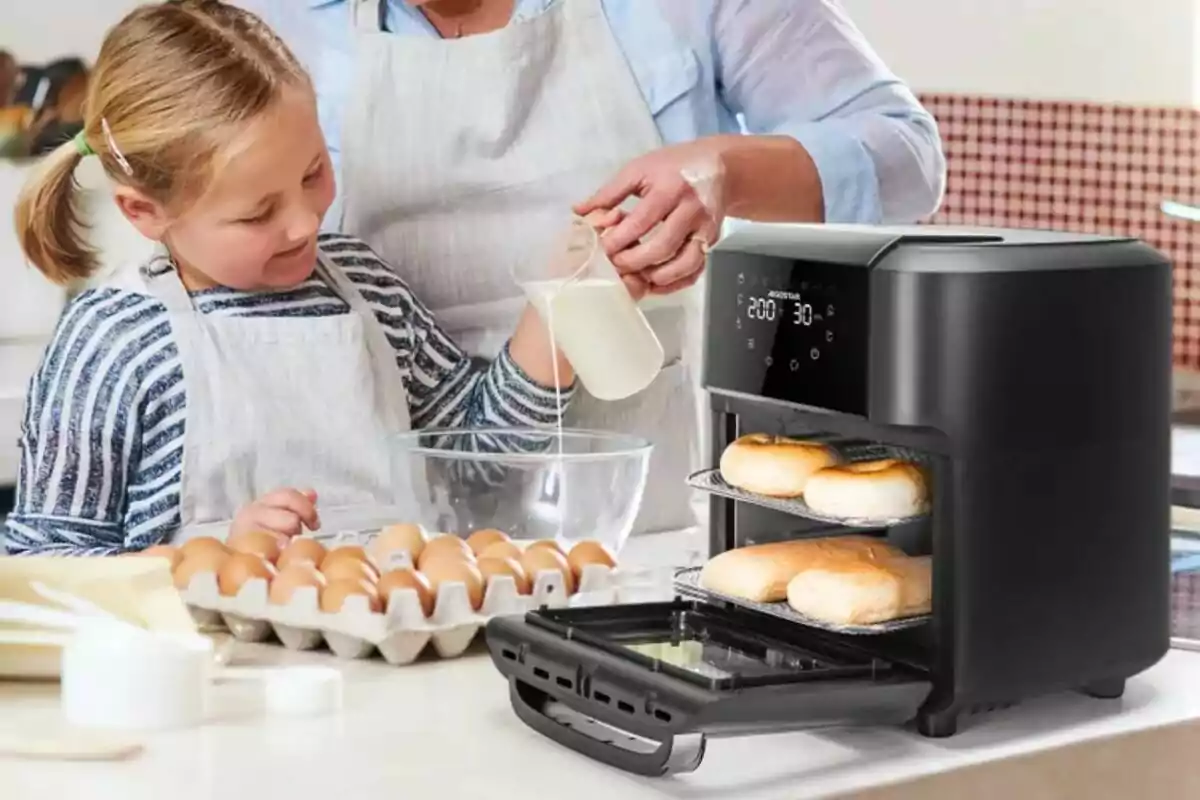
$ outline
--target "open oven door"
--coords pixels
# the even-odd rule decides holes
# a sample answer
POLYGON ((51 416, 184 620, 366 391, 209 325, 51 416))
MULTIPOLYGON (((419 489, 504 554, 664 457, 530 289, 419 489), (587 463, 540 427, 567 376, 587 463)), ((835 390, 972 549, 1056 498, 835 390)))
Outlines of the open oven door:
POLYGON ((509 680, 511 701, 518 716, 541 734, 594 759, 637 775, 656 776, 693 771, 702 762, 707 737, 793 729, 854 726, 903 725, 912 719, 930 692, 930 679, 916 659, 880 657, 874 637, 869 647, 855 643, 852 638, 808 629, 740 609, 686 600, 661 603, 535 611, 523 616, 495 618, 487 626, 487 642, 495 665, 509 680))

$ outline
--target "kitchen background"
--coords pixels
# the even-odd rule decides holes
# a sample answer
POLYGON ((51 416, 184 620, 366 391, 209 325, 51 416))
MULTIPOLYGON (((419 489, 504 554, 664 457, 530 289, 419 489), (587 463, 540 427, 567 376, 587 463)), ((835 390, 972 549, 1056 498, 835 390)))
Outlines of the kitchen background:
MULTIPOLYGON (((1158 209, 1163 200, 1200 203, 1195 181, 1200 133, 1200 5, 1193 0, 1008 0, 841 0, 888 64, 920 93, 943 127, 950 173, 948 194, 938 222, 1043 227, 1112 232, 1142 237, 1168 254, 1176 263, 1175 356, 1186 388, 1191 370, 1200 370, 1200 225, 1167 217, 1158 209)), ((8 225, 0 227, 0 387, 0 487, 13 479, 16 463, 15 443, 24 385, 58 313, 62 296, 39 281, 23 263, 8 225)), ((0 22, 0 50, 9 50, 23 63, 40 64, 95 52, 106 26, 135 3, 128 0, 69 0, 65 3, 9 3, 0 22)), ((27 166, 0 160, 0 206, 8 208, 27 166)))

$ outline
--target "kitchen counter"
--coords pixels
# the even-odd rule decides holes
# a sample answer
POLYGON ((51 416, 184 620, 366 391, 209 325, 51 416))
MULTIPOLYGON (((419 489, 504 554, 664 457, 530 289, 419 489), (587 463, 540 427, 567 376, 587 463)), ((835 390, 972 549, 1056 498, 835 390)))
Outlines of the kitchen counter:
MULTIPOLYGON (((949 740, 928 740, 903 730, 875 729, 799 732, 710 741, 707 756, 697 773, 665 779, 641 779, 583 758, 534 733, 516 718, 509 706, 506 685, 481 649, 461 659, 392 667, 377 661, 341 662, 324 653, 292 653, 273 645, 236 645, 236 664, 339 664, 346 677, 346 707, 339 716, 298 719, 264 718, 253 684, 232 682, 216 686, 210 723, 204 728, 145 737, 146 751, 133 761, 112 763, 54 763, 0 759, 0 782, 5 800, 36 800, 57 796, 85 796, 92 800, 256 800, 276 785, 292 800, 371 800, 397 797, 530 798, 542 794, 579 800, 675 798, 797 799, 849 796, 870 789, 872 798, 890 797, 881 787, 973 766, 1010 764, 1027 779, 1031 773, 1007 759, 1082 742, 1105 746, 1105 764, 1121 763, 1126 777, 1140 765, 1124 758, 1115 736, 1200 719, 1200 654, 1174 650, 1150 671, 1131 681, 1122 701, 1097 701, 1074 695, 1052 696, 987 716, 949 740)), ((0 683, 0 724, 4 731, 31 731, 51 727, 57 714, 57 685, 0 683)), ((910 790, 904 797, 961 797, 966 771, 950 794, 910 790)), ((1086 796, 1064 791, 1043 797, 1086 796)), ((990 789, 1002 779, 988 772, 990 789)), ((1155 798, 1183 796, 1154 791, 1155 798)), ((1061 781, 1062 770, 1047 769, 1061 781)))

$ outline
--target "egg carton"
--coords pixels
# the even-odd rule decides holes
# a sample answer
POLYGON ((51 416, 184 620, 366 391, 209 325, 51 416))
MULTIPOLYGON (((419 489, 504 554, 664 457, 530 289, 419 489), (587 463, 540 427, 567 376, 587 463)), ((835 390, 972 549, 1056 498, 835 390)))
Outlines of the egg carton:
POLYGON ((562 573, 542 570, 535 578, 530 595, 520 595, 513 577, 500 575, 490 577, 479 611, 473 609, 465 583, 448 581, 439 586, 432 614, 426 619, 416 589, 396 589, 384 601, 386 612, 373 612, 366 597, 349 595, 339 613, 322 612, 316 587, 299 587, 286 606, 268 603, 268 582, 258 577, 247 581, 235 597, 221 595, 214 572, 197 573, 182 595, 198 625, 205 627, 224 627, 239 641, 262 642, 275 638, 290 650, 312 650, 326 645, 337 657, 359 659, 379 654, 389 663, 399 665, 411 664, 429 648, 440 658, 455 658, 466 652, 491 617, 519 614, 541 607, 592 606, 668 600, 674 597, 670 572, 587 565, 581 573, 578 592, 568 596, 562 573))

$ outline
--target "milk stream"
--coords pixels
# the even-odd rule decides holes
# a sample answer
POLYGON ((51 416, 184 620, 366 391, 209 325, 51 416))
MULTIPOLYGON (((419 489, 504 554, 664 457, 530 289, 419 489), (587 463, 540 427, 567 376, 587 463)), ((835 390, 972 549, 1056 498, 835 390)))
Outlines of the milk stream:
POLYGON ((563 442, 563 419, 561 379, 558 361, 558 350, 554 333, 553 295, 545 303, 544 322, 547 328, 552 360, 552 370, 556 402, 556 423, 557 459, 555 472, 558 494, 557 533, 556 538, 560 543, 564 541, 563 522, 564 513, 567 508, 567 496, 563 442))

